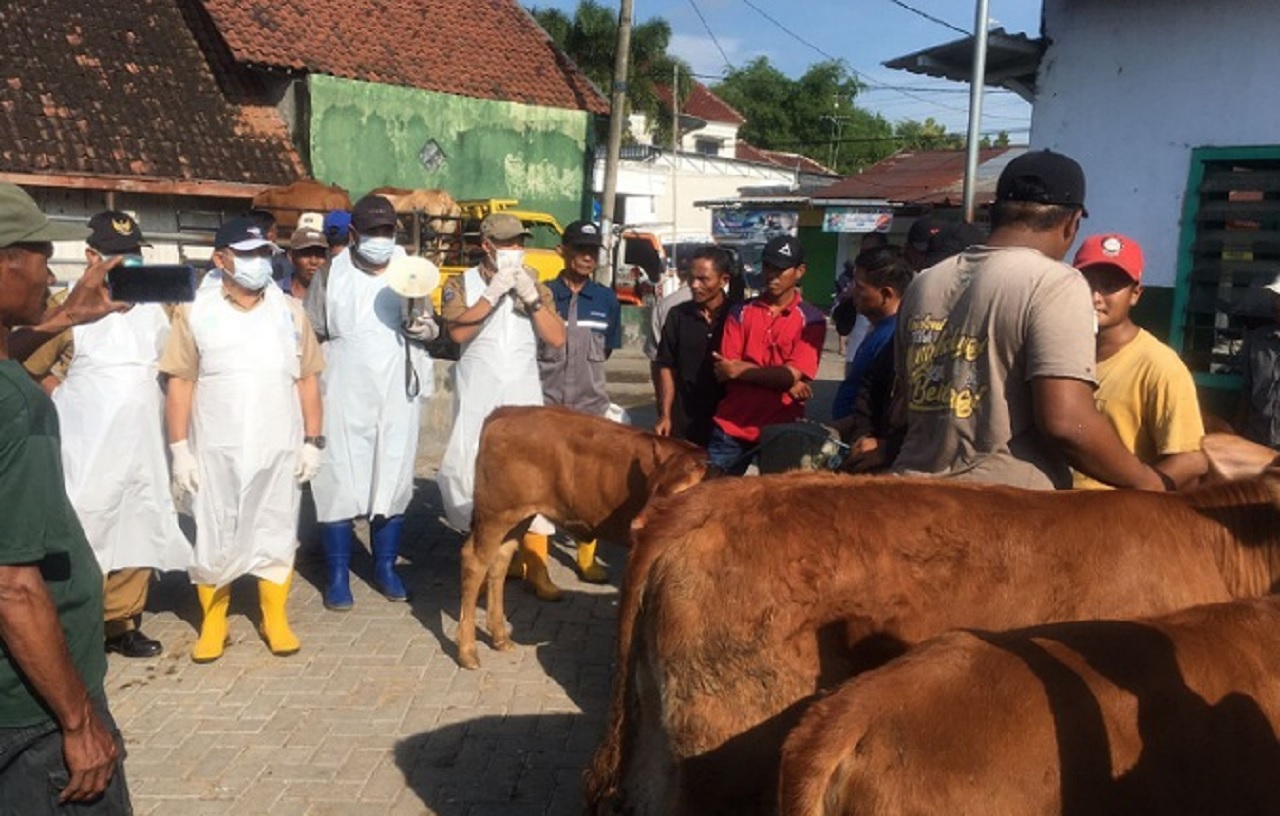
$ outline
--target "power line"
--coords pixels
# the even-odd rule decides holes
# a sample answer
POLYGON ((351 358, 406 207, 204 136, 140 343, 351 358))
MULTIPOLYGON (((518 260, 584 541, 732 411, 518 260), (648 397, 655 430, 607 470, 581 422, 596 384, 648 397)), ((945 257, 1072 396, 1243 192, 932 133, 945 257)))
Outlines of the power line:
POLYGON ((700 9, 695 0, 689 0, 690 5, 701 22, 704 28, 722 57, 725 64, 731 71, 735 69, 700 9))
POLYGON ((912 6, 900 0, 890 0, 888 1, 901 8, 917 15, 925 19, 969 37, 972 33, 912 6))

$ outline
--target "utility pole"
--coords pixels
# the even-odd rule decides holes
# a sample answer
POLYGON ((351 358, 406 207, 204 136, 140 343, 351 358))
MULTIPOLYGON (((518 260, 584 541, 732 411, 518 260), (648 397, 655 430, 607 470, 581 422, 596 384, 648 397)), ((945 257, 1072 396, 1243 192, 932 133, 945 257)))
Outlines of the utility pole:
POLYGON ((988 38, 989 0, 977 0, 975 16, 974 51, 971 78, 969 120, 968 124, 966 165, 963 190, 964 220, 974 224, 975 210, 976 178, 978 166, 980 131, 982 113, 988 38))
POLYGON ((597 268, 597 278, 608 278, 602 282, 612 285, 614 237, 612 233, 614 218, 618 168, 625 117, 628 70, 633 8, 633 0, 621 0, 617 32, 614 75, 612 86, 609 134, 602 192, 602 227, 606 263, 597 268))
POLYGON ((672 99, 672 147, 671 164, 672 168, 670 185, 672 202, 672 236, 671 240, 672 250, 671 264, 673 268, 678 269, 678 245, 679 239, 678 220, 677 181, 679 169, 679 157, 680 139, 678 81, 679 67, 677 62, 673 67, 673 79, 671 91, 672 99))

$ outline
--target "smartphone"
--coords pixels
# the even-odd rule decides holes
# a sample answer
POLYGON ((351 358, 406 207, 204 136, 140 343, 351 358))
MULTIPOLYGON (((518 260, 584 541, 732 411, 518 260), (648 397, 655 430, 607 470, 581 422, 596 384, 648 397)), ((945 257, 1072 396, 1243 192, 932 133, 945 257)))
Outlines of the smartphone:
POLYGON ((197 276, 195 267, 187 264, 158 265, 118 266, 108 271, 107 284, 113 300, 135 303, 167 303, 190 302, 195 297, 197 276))

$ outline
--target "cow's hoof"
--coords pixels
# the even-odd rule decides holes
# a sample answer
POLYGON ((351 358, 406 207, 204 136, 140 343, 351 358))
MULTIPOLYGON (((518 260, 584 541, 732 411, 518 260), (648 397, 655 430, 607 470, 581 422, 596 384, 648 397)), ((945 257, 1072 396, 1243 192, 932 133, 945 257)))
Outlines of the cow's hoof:
POLYGON ((493 647, 494 651, 507 652, 514 650, 515 646, 514 642, 508 639, 494 641, 493 647))
POLYGON ((480 668, 480 663, 475 648, 459 651, 458 662, 461 668, 471 670, 476 670, 480 668))

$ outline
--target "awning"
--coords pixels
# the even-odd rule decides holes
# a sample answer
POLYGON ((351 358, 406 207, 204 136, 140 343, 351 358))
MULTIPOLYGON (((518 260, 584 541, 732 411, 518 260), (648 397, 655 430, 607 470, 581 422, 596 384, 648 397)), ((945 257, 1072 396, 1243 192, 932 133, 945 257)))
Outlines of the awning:
MULTIPOLYGON (((1024 34, 1011 35, 999 27, 988 32, 988 46, 985 85, 1012 90, 1029 103, 1034 103, 1038 68, 1047 44, 1043 38, 1031 38, 1024 34)), ((933 77, 969 83, 973 67, 974 38, 969 36, 883 62, 885 67, 933 77)))

